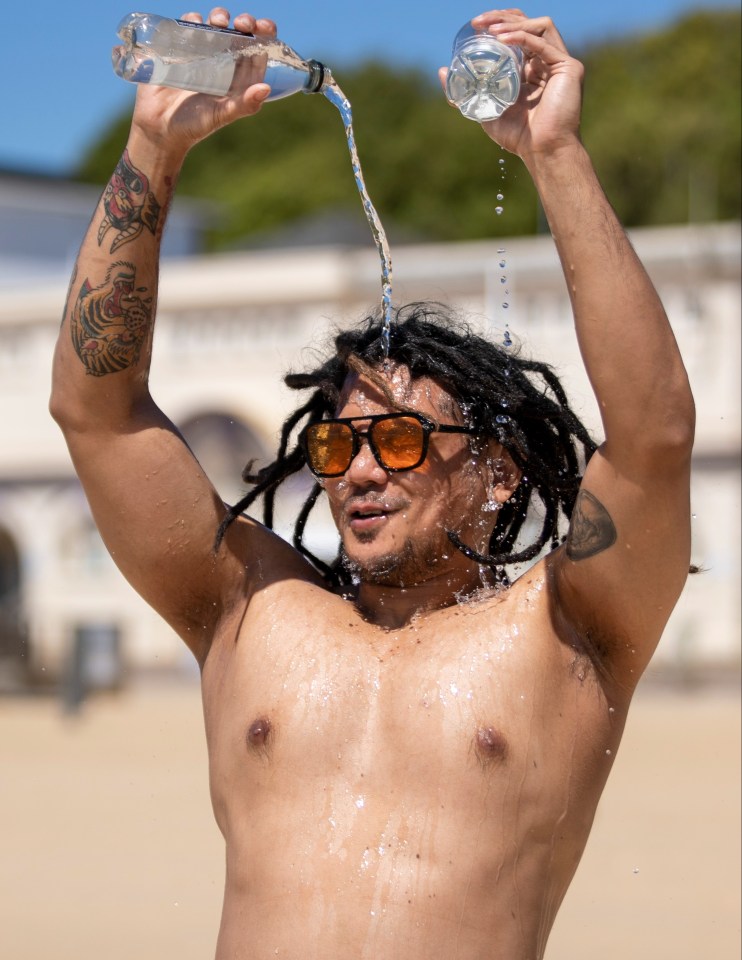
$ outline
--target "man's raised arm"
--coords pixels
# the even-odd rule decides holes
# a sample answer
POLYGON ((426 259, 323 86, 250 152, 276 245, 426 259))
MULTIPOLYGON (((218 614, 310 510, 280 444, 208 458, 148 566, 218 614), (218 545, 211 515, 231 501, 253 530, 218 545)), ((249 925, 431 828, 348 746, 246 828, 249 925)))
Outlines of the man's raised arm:
POLYGON ((590 642, 616 684, 630 691, 648 662, 687 576, 690 550, 689 479, 695 409, 681 356, 660 300, 602 190, 579 136, 583 66, 571 57, 549 18, 529 19, 515 10, 484 14, 479 23, 509 43, 519 44, 525 53, 526 98, 484 129, 503 147, 521 156, 537 187, 560 256, 573 307, 580 350, 601 411, 606 440, 589 463, 575 507, 566 546, 552 558, 558 612, 590 642))
MULTIPOLYGON (((153 402, 147 386, 157 294, 159 248, 165 217, 182 163, 193 145, 230 121, 257 112, 270 88, 258 83, 240 95, 218 98, 157 87, 140 87, 127 146, 103 194, 81 248, 70 286, 54 361, 51 412, 61 426, 100 531, 113 558, 137 591, 184 637, 201 661, 205 655, 212 630, 229 600, 230 585, 244 578, 244 568, 227 543, 217 558, 212 551, 215 533, 224 512, 223 504, 172 424, 153 402)), ((234 25, 245 31, 274 35, 275 25, 242 14, 234 25)), ((230 19, 224 10, 214 10, 209 22, 226 27, 230 19)))

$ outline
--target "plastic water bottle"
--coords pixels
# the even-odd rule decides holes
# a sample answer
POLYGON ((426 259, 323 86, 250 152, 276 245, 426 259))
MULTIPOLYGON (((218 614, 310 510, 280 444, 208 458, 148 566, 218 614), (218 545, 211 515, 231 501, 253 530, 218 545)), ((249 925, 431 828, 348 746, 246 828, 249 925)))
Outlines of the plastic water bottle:
POLYGON ((456 105, 464 116, 480 123, 498 118, 505 110, 516 102, 520 92, 523 57, 520 47, 504 44, 483 30, 477 30, 468 22, 458 33, 454 41, 451 63, 446 82, 446 93, 450 102, 456 105))
POLYGON ((219 96, 240 91, 255 83, 262 82, 270 84, 271 92, 267 99, 274 100, 299 92, 311 93, 321 90, 325 79, 325 67, 315 59, 306 61, 279 39, 268 39, 233 30, 141 13, 132 13, 123 18, 117 32, 123 43, 113 48, 112 57, 114 72, 127 81, 172 87, 219 96))

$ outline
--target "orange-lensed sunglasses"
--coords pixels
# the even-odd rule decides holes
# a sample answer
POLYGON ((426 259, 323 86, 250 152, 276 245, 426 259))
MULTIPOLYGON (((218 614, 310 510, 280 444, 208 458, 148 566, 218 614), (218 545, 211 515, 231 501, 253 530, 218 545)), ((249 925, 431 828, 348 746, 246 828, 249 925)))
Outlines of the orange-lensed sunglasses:
POLYGON ((423 463, 427 454, 430 434, 434 432, 466 434, 475 435, 475 429, 456 425, 437 425, 418 413, 390 413, 363 417, 329 419, 307 425, 301 433, 300 439, 310 471, 319 478, 341 477, 348 469, 360 450, 361 440, 365 438, 378 464, 389 473, 414 469, 423 463), (359 430, 353 425, 357 420, 368 423, 366 430, 359 430))

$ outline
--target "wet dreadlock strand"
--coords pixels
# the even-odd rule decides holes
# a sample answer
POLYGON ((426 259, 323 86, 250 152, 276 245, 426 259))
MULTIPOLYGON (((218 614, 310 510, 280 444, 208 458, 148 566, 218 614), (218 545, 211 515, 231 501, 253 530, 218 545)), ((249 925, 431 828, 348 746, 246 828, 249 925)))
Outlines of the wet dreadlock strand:
MULTIPOLYGON (((503 567, 535 558, 549 542, 559 544, 560 511, 569 520, 581 482, 580 461, 585 465, 597 447, 571 408, 559 379, 549 365, 524 358, 511 348, 506 350, 480 336, 454 318, 449 309, 437 303, 414 303, 398 309, 391 330, 389 362, 406 365, 413 380, 428 376, 438 382, 459 405, 467 425, 475 429, 481 438, 491 437, 505 447, 522 474, 518 488, 499 510, 485 557, 462 542, 455 532, 447 532, 452 543, 474 562, 490 567, 501 582, 508 581, 503 567), (540 500, 544 519, 531 543, 516 551, 516 543, 537 505, 534 498, 540 500)), ((284 382, 292 389, 313 391, 311 398, 284 422, 276 460, 253 476, 249 469, 243 479, 257 485, 246 497, 229 510, 218 530, 217 548, 231 522, 263 494, 264 523, 272 528, 275 496, 282 482, 305 466, 305 456, 297 439, 289 452, 292 434, 302 426, 335 414, 346 378, 355 371, 383 385, 384 359, 381 318, 371 315, 357 327, 336 334, 333 353, 313 371, 287 374, 284 382)), ((316 484, 299 512, 294 531, 294 545, 333 584, 349 583, 349 574, 337 557, 330 567, 312 555, 302 541, 306 524, 323 488, 316 484)))
POLYGON ((293 541, 294 547, 312 562, 327 580, 334 586, 339 585, 336 569, 327 565, 312 555, 303 543, 303 535, 308 517, 324 488, 317 482, 303 506, 296 520, 293 541))
POLYGON ((311 399, 287 418, 282 428, 277 456, 275 462, 255 473, 251 472, 254 461, 249 462, 242 474, 243 482, 255 484, 254 489, 228 510, 220 524, 215 538, 214 551, 218 550, 231 523, 247 510, 265 492, 264 507, 264 523, 272 530, 275 494, 278 487, 287 477, 299 471, 305 463, 300 451, 294 450, 288 458, 286 452, 290 435, 295 426, 315 404, 316 396, 311 399))
MULTIPOLYGON (((285 422, 281 432, 277 459, 271 467, 266 468, 265 478, 262 470, 255 479, 260 483, 264 483, 265 496, 264 501, 264 522, 268 527, 273 528, 275 496, 279 484, 290 475, 300 470, 304 464, 304 460, 299 450, 295 448, 287 459, 286 452, 292 430, 301 419, 317 405, 317 398, 315 394, 305 405, 294 412, 285 422), (281 475, 279 469, 274 478, 270 470, 282 461, 291 466, 289 471, 281 475)), ((243 475, 243 479, 247 482, 252 479, 243 475)))

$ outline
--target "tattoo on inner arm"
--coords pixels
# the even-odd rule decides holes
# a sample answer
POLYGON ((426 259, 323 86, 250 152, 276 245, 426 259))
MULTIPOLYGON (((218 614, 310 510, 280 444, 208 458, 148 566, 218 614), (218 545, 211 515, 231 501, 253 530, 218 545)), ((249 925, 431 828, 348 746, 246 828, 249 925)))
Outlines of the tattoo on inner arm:
POLYGON ((588 491, 583 489, 578 494, 570 522, 566 545, 566 554, 570 560, 579 561, 596 555, 611 547, 616 542, 617 532, 609 513, 599 500, 588 491))
POLYGON ((143 343, 150 328, 153 303, 153 296, 144 297, 147 287, 136 287, 136 270, 132 263, 118 262, 111 265, 104 281, 100 286, 93 288, 87 278, 83 283, 72 311, 70 324, 73 346, 90 375, 101 376, 122 371, 137 363, 143 343))
POLYGON ((161 208, 150 189, 148 178, 131 163, 127 150, 125 150, 103 194, 102 202, 105 210, 105 214, 98 231, 98 243, 100 247, 106 234, 111 229, 116 230, 109 252, 114 253, 119 247, 137 238, 145 226, 155 236, 161 208))

